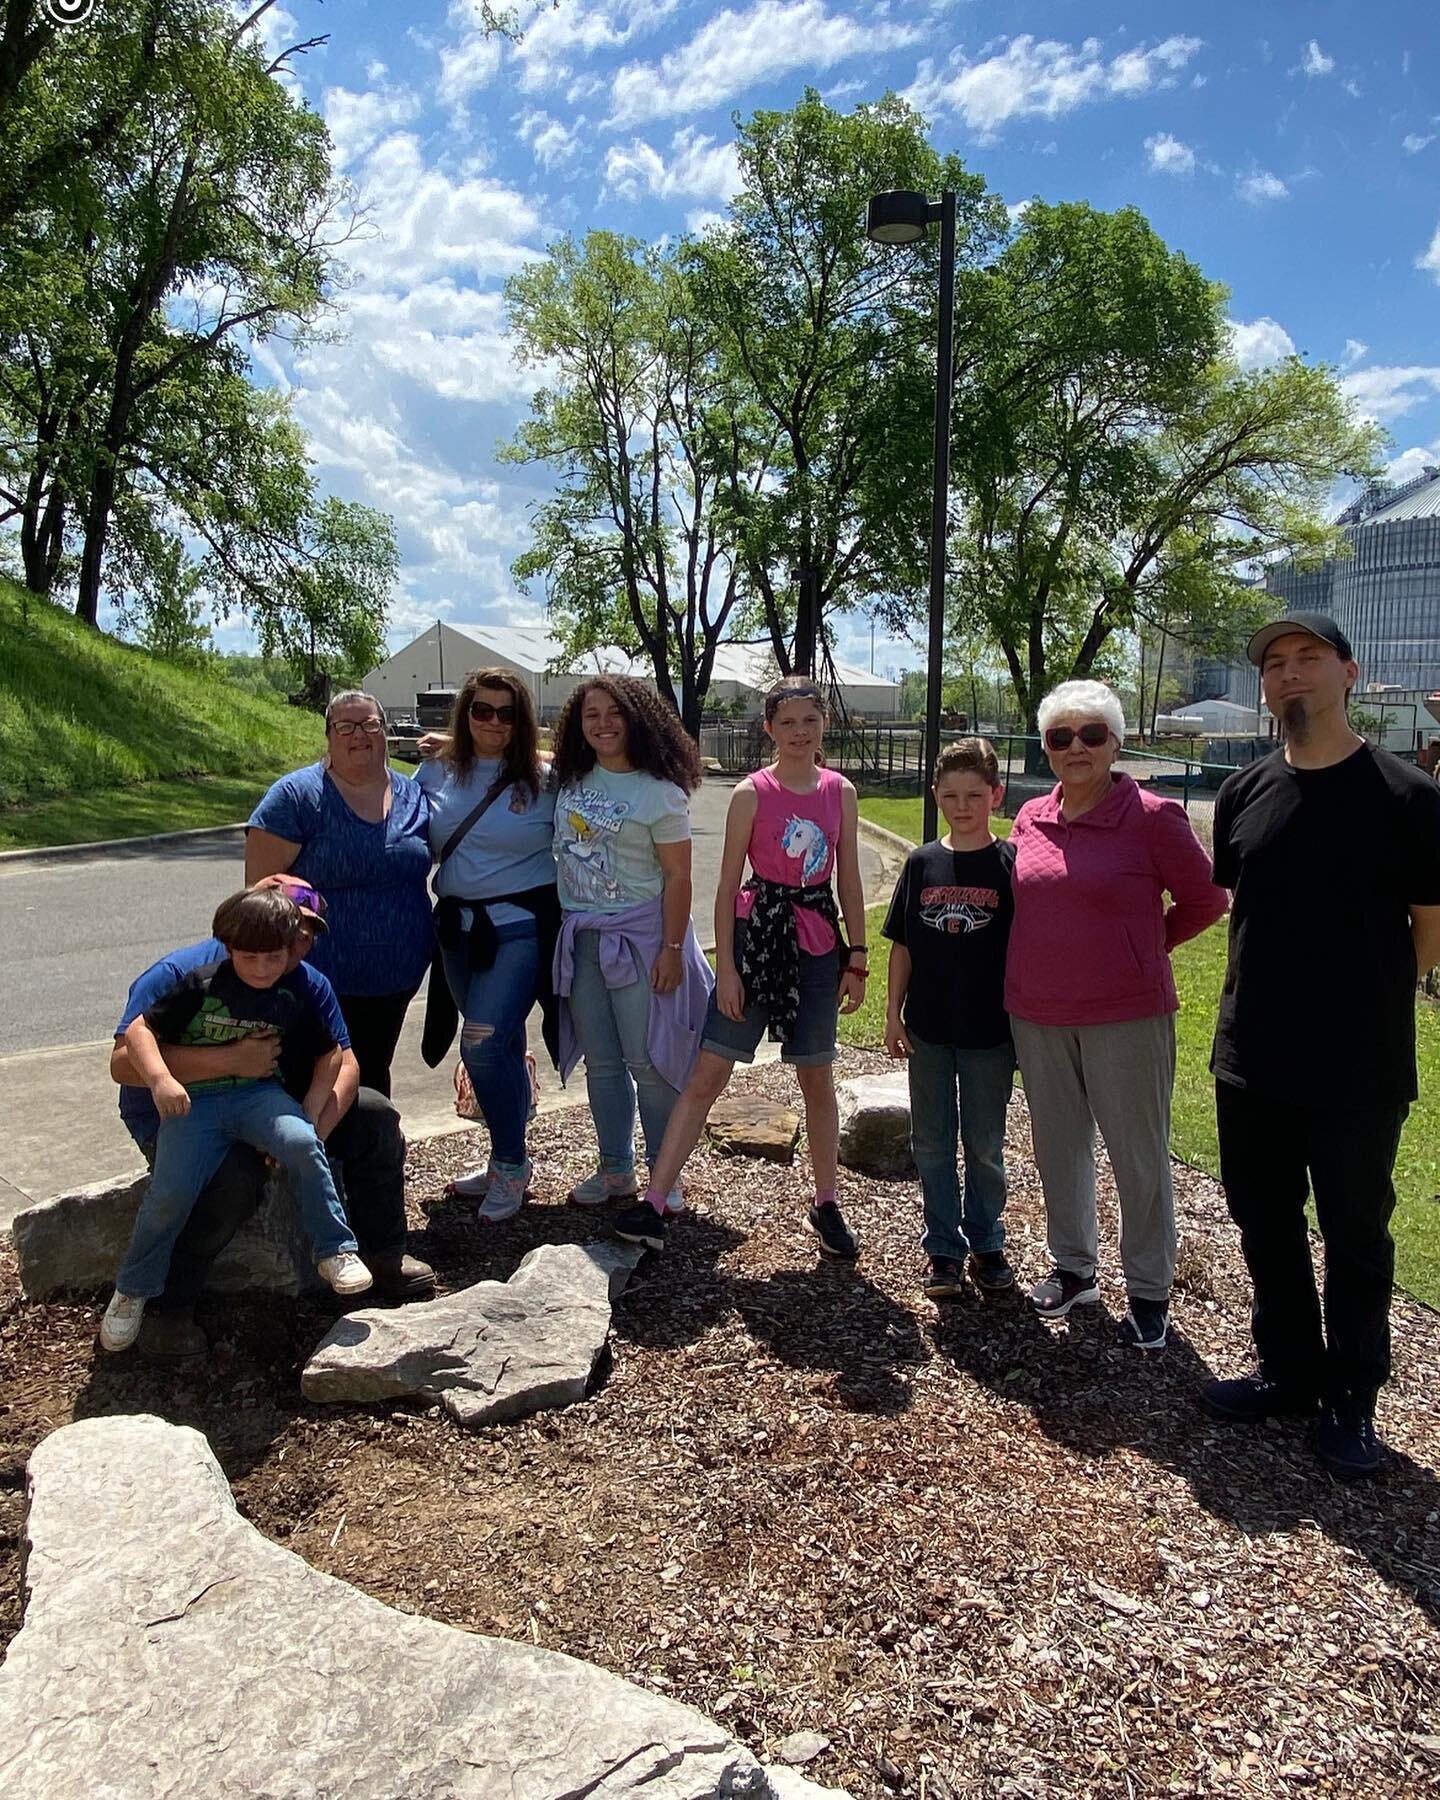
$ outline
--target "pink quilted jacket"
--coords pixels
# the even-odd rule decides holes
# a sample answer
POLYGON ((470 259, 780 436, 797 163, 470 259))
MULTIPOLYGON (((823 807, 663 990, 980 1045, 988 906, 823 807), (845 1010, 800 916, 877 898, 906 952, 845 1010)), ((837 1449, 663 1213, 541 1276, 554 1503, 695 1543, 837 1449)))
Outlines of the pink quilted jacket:
POLYGON ((1094 808, 1068 824, 1060 814, 1060 788, 1024 804, 1015 820, 1014 917, 1007 958, 1005 1001, 1009 1013, 1036 1024, 1064 1026, 1110 1023, 1177 1011, 1178 1003, 1168 952, 1217 921, 1226 912, 1227 894, 1210 880, 1210 863, 1179 803, 1150 794, 1123 773, 1113 778, 1112 792, 1094 808))

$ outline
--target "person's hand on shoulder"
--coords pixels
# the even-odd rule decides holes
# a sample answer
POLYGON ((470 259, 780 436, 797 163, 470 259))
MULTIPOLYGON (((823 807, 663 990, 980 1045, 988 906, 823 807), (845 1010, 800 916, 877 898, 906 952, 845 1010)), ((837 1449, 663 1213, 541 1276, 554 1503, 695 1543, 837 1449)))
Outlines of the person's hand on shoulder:
POLYGON ((416 747, 421 758, 428 761, 433 760, 443 751, 449 747, 451 740, 447 732, 433 730, 423 734, 417 741, 416 747))

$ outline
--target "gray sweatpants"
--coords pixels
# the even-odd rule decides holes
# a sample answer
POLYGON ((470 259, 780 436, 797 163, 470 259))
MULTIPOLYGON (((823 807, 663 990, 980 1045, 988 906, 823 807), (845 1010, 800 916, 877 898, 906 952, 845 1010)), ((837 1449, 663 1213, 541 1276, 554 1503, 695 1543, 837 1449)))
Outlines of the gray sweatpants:
POLYGON ((1168 1141, 1176 1055, 1174 1014, 1164 1014, 1124 1022, 1075 1027, 1043 1026, 1012 1017, 1012 1030, 1030 1114, 1034 1151, 1044 1190, 1049 1250, 1057 1266, 1086 1277, 1097 1269, 1098 1239, 1095 1175, 1095 1128, 1097 1123, 1110 1156, 1119 1198, 1121 1258, 1129 1295, 1164 1304, 1170 1296, 1177 1247, 1168 1141))

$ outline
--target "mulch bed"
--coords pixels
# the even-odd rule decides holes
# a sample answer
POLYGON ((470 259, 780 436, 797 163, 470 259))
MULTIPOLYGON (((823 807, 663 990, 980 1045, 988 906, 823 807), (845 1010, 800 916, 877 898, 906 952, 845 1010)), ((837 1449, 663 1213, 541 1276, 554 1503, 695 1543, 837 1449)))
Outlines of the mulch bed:
MULTIPOLYGON (((762 1755, 793 1731, 819 1730, 831 1744, 805 1773, 863 1795, 1434 1794, 1440 1783, 1440 1425, 1434 1400, 1440 1318, 1407 1299, 1395 1301, 1397 1376, 1381 1402, 1386 1454, 1379 1483, 1348 1489, 1320 1471, 1298 1424, 1230 1431, 1207 1422, 1193 1401, 1204 1378, 1248 1366, 1247 1289, 1216 1185, 1194 1170, 1176 1170, 1184 1242, 1171 1349, 1147 1359, 1112 1343, 1123 1294, 1108 1250, 1107 1311, 1086 1308, 1069 1327, 1045 1327, 1019 1299, 932 1306, 920 1297, 916 1187, 847 1175, 841 1197, 866 1246, 858 1269, 819 1266, 802 1217, 803 1172, 700 1152, 686 1174, 694 1209, 616 1307, 611 1362, 591 1399, 565 1411, 468 1435, 427 1407, 316 1407, 300 1399, 297 1371, 328 1320, 319 1304, 216 1302, 204 1316, 217 1344, 206 1372, 181 1379, 94 1351, 95 1305, 22 1303, 8 1245, 0 1260, 0 1645, 16 1630, 24 1460, 41 1436, 78 1415, 151 1411, 206 1433, 248 1519, 313 1563, 387 1602, 449 1623, 576 1654, 704 1710, 762 1755)), ((535 1129, 539 1201, 503 1228, 480 1228, 440 1208, 415 1244, 451 1287, 508 1274, 531 1245, 599 1236, 604 1224, 560 1204, 594 1153, 586 1113, 547 1114, 535 1129)), ((1024 1279, 1044 1272, 1043 1213, 1019 1096, 1010 1122, 1010 1251, 1024 1279)), ((461 1136, 412 1151, 410 1202, 435 1195, 474 1146, 461 1136)), ((774 1065, 740 1079, 779 1098, 794 1088, 774 1065)), ((885 1059, 848 1051, 851 1073, 885 1059)))

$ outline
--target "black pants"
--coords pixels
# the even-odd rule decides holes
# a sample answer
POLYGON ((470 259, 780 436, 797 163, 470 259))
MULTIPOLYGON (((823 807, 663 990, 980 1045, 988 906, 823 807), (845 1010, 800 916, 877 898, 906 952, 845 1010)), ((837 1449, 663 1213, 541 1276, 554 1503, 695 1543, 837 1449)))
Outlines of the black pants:
MULTIPOLYGON (((403 1249, 406 1232, 403 1182, 405 1147, 398 1111, 384 1095, 361 1087, 354 1103, 326 1141, 327 1155, 362 1254, 367 1257, 403 1249)), ((192 1311, 216 1258, 261 1203, 266 1172, 263 1155, 246 1145, 234 1145, 202 1193, 173 1250, 164 1294, 150 1304, 150 1311, 174 1314, 192 1311)), ((154 1145, 145 1147, 148 1160, 154 1145)))
POLYGON ((408 1006, 415 993, 414 989, 404 993, 375 996, 336 995, 351 1038, 351 1046, 359 1065, 361 1086, 388 1098, 391 1091, 391 1067, 408 1006))
POLYGON ((1222 1081, 1215 1084, 1222 1180, 1254 1288, 1252 1328, 1263 1372, 1271 1379, 1331 1398, 1342 1393, 1373 1394, 1390 1374, 1389 1312, 1395 1253, 1388 1225, 1396 1201, 1391 1176, 1408 1105, 1355 1108, 1289 1106, 1222 1081), (1312 1190, 1325 1253, 1323 1326, 1307 1236, 1306 1189, 1312 1190))

